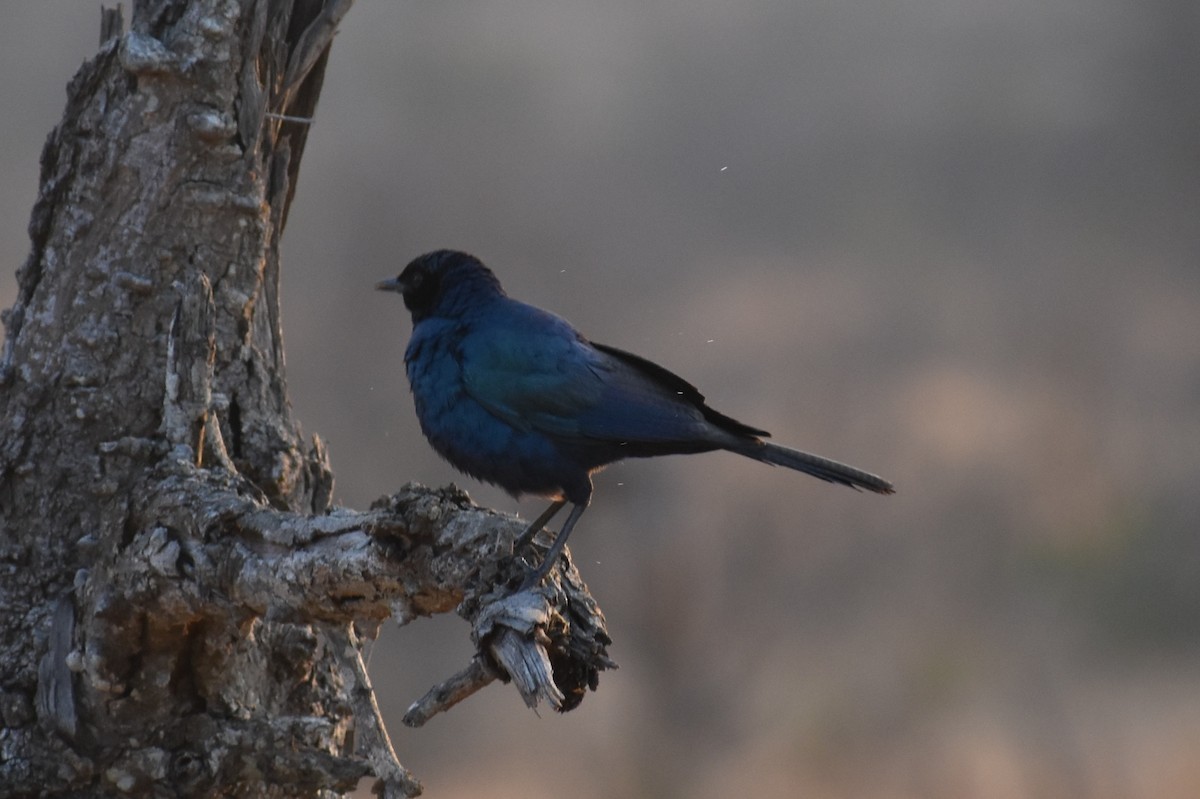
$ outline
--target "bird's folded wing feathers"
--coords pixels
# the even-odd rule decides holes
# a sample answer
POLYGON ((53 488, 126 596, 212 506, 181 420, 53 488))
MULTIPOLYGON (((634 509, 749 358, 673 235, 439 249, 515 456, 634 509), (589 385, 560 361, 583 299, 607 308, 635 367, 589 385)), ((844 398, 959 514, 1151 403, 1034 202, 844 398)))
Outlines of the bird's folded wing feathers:
POLYGON ((465 337, 461 346, 463 378, 466 393, 499 418, 519 429, 533 429, 559 436, 580 436, 577 413, 599 400, 603 386, 579 359, 573 342, 555 328, 547 330, 532 326, 522 329, 509 326, 487 326, 465 337))
POLYGON ((493 325, 481 328, 465 338, 462 344, 463 379, 468 394, 495 415, 517 428, 537 430, 554 436, 636 442, 694 441, 710 436, 714 425, 730 430, 722 421, 736 426, 742 435, 759 433, 709 409, 695 388, 658 366, 618 350, 590 344, 563 321, 547 314, 522 320, 524 324, 493 325))

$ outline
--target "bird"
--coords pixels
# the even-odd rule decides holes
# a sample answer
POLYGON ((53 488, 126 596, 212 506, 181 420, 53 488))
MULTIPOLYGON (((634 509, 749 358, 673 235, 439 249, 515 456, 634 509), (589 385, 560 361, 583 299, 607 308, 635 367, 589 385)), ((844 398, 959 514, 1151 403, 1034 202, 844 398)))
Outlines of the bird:
POLYGON ((499 487, 514 496, 539 495, 553 501, 513 544, 518 555, 568 502, 573 506, 536 572, 531 573, 522 588, 542 583, 593 497, 592 474, 623 459, 726 450, 764 463, 786 467, 828 482, 888 495, 895 491, 890 481, 846 464, 768 442, 769 433, 736 420, 710 407, 696 387, 662 366, 630 352, 589 340, 561 317, 508 296, 494 272, 473 255, 444 248, 415 257, 397 277, 376 283, 377 290, 400 293, 413 322, 404 360, 420 428, 434 450, 460 472, 499 487))

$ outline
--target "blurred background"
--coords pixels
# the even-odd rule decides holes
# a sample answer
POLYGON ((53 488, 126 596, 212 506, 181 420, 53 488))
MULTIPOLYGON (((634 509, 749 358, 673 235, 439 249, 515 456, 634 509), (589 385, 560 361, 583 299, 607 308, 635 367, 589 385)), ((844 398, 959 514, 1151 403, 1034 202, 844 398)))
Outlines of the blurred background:
MULTIPOLYGON (((467 625, 451 616, 386 629, 369 664, 399 754, 440 797, 651 797, 1200 797, 1200 67, 1200 7, 1190 0, 910 0, 906 2, 405 2, 358 0, 336 42, 285 240, 283 308, 292 403, 303 427, 330 442, 339 503, 360 509, 409 480, 463 484, 479 502, 533 516, 541 510, 454 474, 421 439, 401 365, 410 323, 398 299, 371 290, 417 254, 439 246, 469 250, 493 266, 513 295, 561 313, 594 339, 654 358, 698 384, 716 407, 798 446, 883 474, 899 486, 894 498, 864 495, 723 454, 630 462, 605 471, 571 549, 608 618, 619 665, 573 714, 528 713, 511 687, 496 685, 415 732, 399 723, 406 706, 470 657, 467 625)), ((97 46, 97 6, 26 1, 6 4, 0 35, 0 164, 0 305, 11 305, 44 138, 61 114, 67 80, 97 46)))

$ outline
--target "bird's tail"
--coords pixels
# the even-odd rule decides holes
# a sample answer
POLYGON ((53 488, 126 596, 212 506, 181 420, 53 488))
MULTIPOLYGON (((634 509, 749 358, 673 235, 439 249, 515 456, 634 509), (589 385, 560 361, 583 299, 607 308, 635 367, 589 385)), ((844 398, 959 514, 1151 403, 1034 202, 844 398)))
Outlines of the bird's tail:
POLYGON ((882 478, 850 466, 812 454, 755 439, 745 439, 742 445, 730 448, 735 452, 765 463, 782 466, 802 472, 822 480, 851 487, 857 489, 861 488, 881 494, 894 494, 894 485, 882 478))

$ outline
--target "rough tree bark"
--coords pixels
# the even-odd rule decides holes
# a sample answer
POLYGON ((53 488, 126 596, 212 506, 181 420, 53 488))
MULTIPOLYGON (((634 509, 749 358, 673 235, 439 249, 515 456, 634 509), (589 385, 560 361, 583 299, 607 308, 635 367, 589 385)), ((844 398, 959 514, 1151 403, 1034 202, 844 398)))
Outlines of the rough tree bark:
POLYGON ((279 245, 335 28, 351 0, 139 0, 126 32, 118 12, 104 11, 100 52, 73 79, 63 120, 43 149, 40 195, 30 220, 31 254, 18 273, 19 298, 5 316, 7 337, 0 370, 0 779, 7 795, 231 795, 314 796, 347 791, 370 774, 387 795, 416 795, 421 787, 400 765, 388 741, 358 651, 382 621, 455 610, 470 621, 479 653, 465 669, 415 704, 405 721, 416 725, 496 678, 514 678, 527 701, 571 709, 608 666, 604 620, 573 568, 556 570, 544 590, 511 594, 523 573, 509 555, 521 523, 473 506, 460 492, 408 486, 365 513, 329 508, 333 477, 320 439, 304 441, 289 414, 278 309, 279 245))

